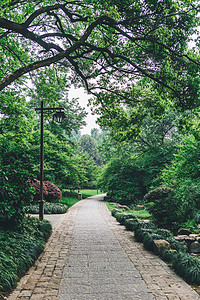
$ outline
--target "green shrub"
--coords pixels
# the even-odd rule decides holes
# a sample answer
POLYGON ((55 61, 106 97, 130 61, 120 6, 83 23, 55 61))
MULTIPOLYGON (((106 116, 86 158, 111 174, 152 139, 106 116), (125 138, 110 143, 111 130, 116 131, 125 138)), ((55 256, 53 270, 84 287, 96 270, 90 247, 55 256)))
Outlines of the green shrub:
POLYGON ((134 216, 133 215, 129 213, 130 214, 124 213, 120 218, 120 224, 124 225, 125 224, 125 220, 128 219, 132 218, 133 220, 134 218, 134 216))
POLYGON ((118 222, 120 222, 121 217, 125 214, 123 212, 119 212, 115 214, 115 217, 118 222))
POLYGON ((38 230, 35 235, 38 237, 42 238, 45 241, 47 241, 52 232, 52 227, 50 223, 46 220, 41 221, 38 225, 38 230))
POLYGON ((152 222, 148 222, 148 223, 141 221, 140 220, 137 226, 136 225, 136 230, 141 228, 146 229, 150 229, 154 230, 157 229, 155 224, 152 222))
POLYGON ((159 229, 161 228, 157 229, 154 231, 155 233, 161 235, 163 239, 168 238, 173 238, 174 237, 171 231, 166 229, 159 229))
POLYGON ((153 232, 148 233, 148 232, 144 235, 143 240, 143 242, 144 248, 150 251, 153 251, 154 240, 158 240, 162 239, 162 236, 153 232))
POLYGON ((133 203, 138 203, 143 197, 147 191, 147 185, 145 181, 144 182, 144 177, 149 179, 149 174, 147 169, 143 170, 135 162, 135 160, 129 160, 120 158, 116 158, 109 162, 102 172, 100 182, 99 180, 99 185, 104 192, 115 201, 122 204, 129 205, 133 203))
POLYGON ((130 219, 126 219, 124 224, 127 230, 132 231, 134 231, 136 227, 136 225, 140 222, 136 219, 138 218, 132 218, 130 219))
POLYGON ((172 266, 176 273, 180 276, 187 282, 190 284, 194 284, 199 285, 200 283, 200 260, 195 257, 194 257, 187 253, 178 253, 172 263, 172 266))
MULTIPOLYGON (((66 205, 59 203, 44 203, 44 213, 47 214, 61 214, 66 213, 68 208, 67 205, 66 205)), ((39 214, 39 206, 38 204, 34 204, 27 207, 26 208, 26 212, 30 214, 39 214)))
POLYGON ((154 220, 158 227, 173 229, 178 227, 177 221, 179 220, 178 215, 178 211, 177 206, 180 210, 180 207, 178 199, 174 197, 174 194, 172 190, 168 188, 160 188, 153 190, 146 194, 143 201, 152 202, 154 203, 152 205, 148 207, 149 212, 152 214, 154 220))
POLYGON ((141 242, 143 242, 144 238, 147 233, 151 234, 153 233, 153 229, 147 228, 137 228, 139 229, 135 229, 135 233, 134 236, 136 240, 136 241, 141 242))
POLYGON ((172 189, 163 187, 162 188, 158 188, 151 191, 147 193, 144 197, 144 201, 148 203, 150 207, 154 205, 155 202, 160 202, 162 198, 163 199, 167 198, 171 193, 172 191, 172 189))
POLYGON ((171 249, 173 249, 179 252, 186 252, 186 247, 184 243, 184 242, 177 241, 174 237, 166 237, 165 239, 170 243, 171 247, 171 249))
POLYGON ((117 214, 115 213, 119 213, 123 212, 119 209, 116 209, 116 208, 112 210, 112 216, 115 216, 117 214))
POLYGON ((172 262, 176 259, 177 253, 176 251, 173 251, 169 249, 164 249, 161 253, 161 258, 165 261, 169 263, 174 263, 172 262))
POLYGON ((34 263, 43 250, 46 241, 49 237, 51 233, 52 229, 51 224, 47 221, 40 221, 36 218, 26 217, 23 222, 23 231, 19 232, 7 231, 0 229, 0 288, 0 294, 11 291, 16 285, 18 279, 24 275, 27 271, 34 263))
POLYGON ((15 164, 5 167, 0 167, 0 226, 6 228, 6 229, 10 228, 11 229, 16 228, 20 229, 25 213, 24 210, 24 205, 29 205, 33 198, 33 190, 26 184, 28 177, 28 173, 24 171, 22 166, 21 166, 19 161, 15 160, 15 164))

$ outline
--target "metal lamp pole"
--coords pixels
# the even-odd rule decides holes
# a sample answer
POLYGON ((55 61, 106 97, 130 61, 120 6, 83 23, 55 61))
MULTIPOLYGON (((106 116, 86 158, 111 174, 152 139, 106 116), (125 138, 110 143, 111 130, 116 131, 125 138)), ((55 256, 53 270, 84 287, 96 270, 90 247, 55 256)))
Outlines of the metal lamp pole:
POLYGON ((44 112, 44 104, 42 100, 41 102, 41 115, 40 132, 40 192, 39 209, 39 219, 42 220, 43 220, 44 216, 44 203, 43 186, 43 167, 44 153, 43 148, 44 150, 43 143, 43 137, 44 139, 43 130, 44 112))
POLYGON ((45 112, 49 115, 53 113, 55 113, 53 117, 58 123, 61 123, 62 121, 65 117, 64 113, 64 109, 63 107, 59 108, 44 108, 44 103, 45 102, 41 101, 41 107, 39 108, 35 108, 36 112, 40 112, 41 119, 40 124, 40 191, 39 210, 39 219, 42 220, 44 219, 44 203, 43 184, 43 172, 44 152, 44 148, 43 144, 44 138, 44 112, 45 112))

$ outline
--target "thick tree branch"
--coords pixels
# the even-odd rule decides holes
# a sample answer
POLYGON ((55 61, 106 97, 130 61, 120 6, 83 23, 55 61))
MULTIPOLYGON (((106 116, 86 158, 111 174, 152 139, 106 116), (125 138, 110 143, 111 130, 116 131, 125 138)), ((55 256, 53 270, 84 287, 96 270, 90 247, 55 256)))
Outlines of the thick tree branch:
MULTIPOLYGON (((105 21, 109 21, 109 23, 111 19, 107 16, 102 16, 89 25, 82 37, 73 45, 66 50, 61 52, 58 54, 49 58, 39 61, 33 63, 23 67, 17 70, 11 74, 9 75, 0 82, 0 91, 2 90, 8 85, 17 79, 21 76, 29 72, 40 68, 46 66, 48 66, 61 60, 65 58, 66 58, 70 61, 71 60, 70 55, 72 53, 81 47, 85 42, 90 35, 94 28, 99 24, 103 23, 105 21)), ((21 26, 19 24, 6 20, 6 24, 3 23, 4 18, 0 18, 0 26, 13 27, 14 24, 18 25, 16 30, 18 31, 22 31, 21 26)), ((25 29, 25 31, 25 36, 27 33, 25 29)))
POLYGON ((84 44, 91 47, 90 48, 102 53, 107 53, 113 61, 115 58, 122 60, 130 65, 139 71, 140 74, 153 80, 158 83, 162 85, 173 92, 178 98, 179 96, 176 90, 164 82, 154 76, 154 74, 149 72, 133 62, 130 58, 127 57, 122 54, 118 54, 112 53, 109 49, 105 48, 98 47, 87 43, 84 44))
POLYGON ((63 4, 56 4, 54 5, 43 7, 37 10, 32 14, 28 17, 28 18, 22 25, 27 28, 34 20, 36 18, 41 15, 41 14, 50 12, 51 11, 59 9, 63 7, 63 4))

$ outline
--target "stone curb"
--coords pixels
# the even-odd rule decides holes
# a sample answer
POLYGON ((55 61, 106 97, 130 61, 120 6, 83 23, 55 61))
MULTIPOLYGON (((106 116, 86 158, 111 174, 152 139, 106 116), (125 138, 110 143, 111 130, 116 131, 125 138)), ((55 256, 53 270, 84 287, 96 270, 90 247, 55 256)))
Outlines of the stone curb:
POLYGON ((48 241, 43 252, 39 257, 35 263, 29 270, 25 276, 21 278, 17 285, 16 289, 9 295, 8 300, 23 300, 27 299, 34 300, 56 300, 58 296, 60 284, 65 263, 68 257, 68 255, 72 238, 75 220, 78 207, 82 204, 79 202, 72 207, 68 211, 62 218, 61 221, 57 222, 51 236, 48 241))
POLYGON ((162 261, 159 257, 152 253, 151 253, 144 249, 142 244, 135 241, 134 237, 134 233, 126 230, 125 226, 119 224, 114 217, 111 216, 111 214, 105 206, 103 202, 99 202, 100 210, 106 221, 108 225, 114 234, 129 258, 133 263, 138 271, 141 275, 147 286, 150 289, 154 296, 154 299, 159 300, 196 300, 200 299, 200 296, 183 280, 173 272, 173 270, 168 267, 166 263, 162 261))

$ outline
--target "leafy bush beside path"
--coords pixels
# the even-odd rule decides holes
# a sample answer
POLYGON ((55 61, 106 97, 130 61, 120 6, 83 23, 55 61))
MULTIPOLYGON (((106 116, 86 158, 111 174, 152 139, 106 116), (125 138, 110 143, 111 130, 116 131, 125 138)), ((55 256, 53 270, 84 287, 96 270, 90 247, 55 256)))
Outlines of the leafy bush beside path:
POLYGON ((16 286, 17 282, 27 271, 34 263, 43 250, 46 242, 51 234, 52 230, 51 224, 46 220, 40 221, 36 218, 26 217, 23 224, 23 231, 19 232, 11 231, 7 231, 0 228, 0 298, 4 296, 9 292, 16 286))
POLYGON ((164 239, 170 243, 172 250, 167 249, 161 252, 161 258, 170 264, 170 265, 178 275, 182 277, 187 283, 196 285, 200 285, 200 259, 191 255, 187 253, 185 247, 183 243, 178 241, 174 238, 172 233, 168 230, 164 229, 157 229, 154 223, 152 222, 147 223, 138 219, 133 215, 125 213, 119 209, 111 210, 112 214, 116 219, 117 221, 126 226, 127 230, 134 231, 136 240, 139 242, 143 242, 144 248, 151 251, 153 250, 153 246, 154 240, 164 239))

